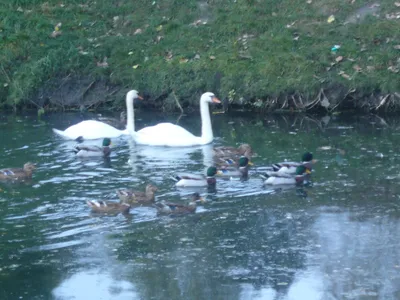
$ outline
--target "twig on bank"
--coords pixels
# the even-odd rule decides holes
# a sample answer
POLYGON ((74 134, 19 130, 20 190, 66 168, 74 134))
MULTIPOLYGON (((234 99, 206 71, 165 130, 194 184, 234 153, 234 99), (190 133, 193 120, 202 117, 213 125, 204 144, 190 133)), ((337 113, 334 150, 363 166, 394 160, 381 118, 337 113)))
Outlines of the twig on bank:
POLYGON ((183 112, 184 114, 184 111, 174 91, 172 91, 172 94, 174 97, 176 104, 180 110, 182 114, 183 112))

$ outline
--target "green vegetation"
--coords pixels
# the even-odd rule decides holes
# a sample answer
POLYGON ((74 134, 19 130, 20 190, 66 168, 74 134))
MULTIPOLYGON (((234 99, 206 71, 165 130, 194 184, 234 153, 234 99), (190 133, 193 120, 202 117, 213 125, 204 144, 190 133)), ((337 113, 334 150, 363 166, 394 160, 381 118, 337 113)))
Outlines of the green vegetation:
MULTIPOLYGON (((212 0, 205 1, 150 0, 103 0, 89 1, 73 0, 62 2, 58 0, 8 0, 0 5, 0 106, 15 108, 34 104, 38 108, 48 104, 39 97, 44 89, 47 96, 57 92, 64 80, 73 78, 78 85, 82 78, 89 78, 89 82, 102 82, 114 88, 112 92, 101 92, 101 98, 120 99, 127 89, 134 88, 147 94, 149 102, 162 106, 174 99, 172 91, 184 106, 198 101, 198 95, 207 90, 214 91, 219 97, 228 99, 231 104, 246 104, 263 109, 291 108, 298 109, 324 107, 331 111, 339 105, 387 109, 400 103, 400 10, 399 3, 392 0, 382 0, 379 6, 367 6, 367 1, 335 0, 330 1, 298 0, 212 0), (360 102, 356 99, 369 95, 374 95, 360 102), (341 45, 336 51, 330 51, 334 45, 341 45)), ((95 85, 85 82, 82 97, 95 85)))

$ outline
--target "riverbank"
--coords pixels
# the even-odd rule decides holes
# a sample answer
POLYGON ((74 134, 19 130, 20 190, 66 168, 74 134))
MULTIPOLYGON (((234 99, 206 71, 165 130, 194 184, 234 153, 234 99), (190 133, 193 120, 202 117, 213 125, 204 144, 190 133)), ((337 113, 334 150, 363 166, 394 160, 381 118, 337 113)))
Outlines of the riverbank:
POLYGON ((0 7, 1 14, 7 16, 0 21, 0 105, 4 108, 19 108, 34 107, 41 110, 113 108, 123 106, 124 93, 133 87, 145 95, 147 103, 163 110, 177 109, 177 103, 185 108, 197 104, 199 95, 204 91, 213 91, 225 102, 225 106, 246 106, 258 110, 321 110, 330 111, 343 109, 400 111, 400 3, 387 0, 367 4, 363 1, 345 1, 337 0, 326 3, 309 0, 258 1, 254 0, 220 1, 216 0, 202 1, 188 0, 183 6, 181 1, 88 1, 84 4, 80 1, 28 1, 12 0, 0 7))

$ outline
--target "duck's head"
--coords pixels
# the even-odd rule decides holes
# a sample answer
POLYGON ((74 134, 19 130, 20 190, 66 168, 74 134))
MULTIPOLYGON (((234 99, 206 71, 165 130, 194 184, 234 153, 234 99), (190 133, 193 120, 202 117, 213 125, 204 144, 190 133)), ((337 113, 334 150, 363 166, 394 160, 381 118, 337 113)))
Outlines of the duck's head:
POLYGON ((107 147, 111 145, 111 139, 109 138, 104 138, 103 141, 102 145, 103 147, 107 147))
POLYGON ((127 100, 130 99, 128 100, 133 100, 138 99, 143 100, 143 97, 140 96, 138 92, 139 91, 134 90, 130 90, 127 94, 127 100))
POLYGON ((196 192, 191 195, 192 200, 191 198, 191 203, 194 203, 199 202, 204 203, 206 202, 204 198, 202 197, 201 196, 198 192, 196 192))
POLYGON ((203 94, 202 93, 201 100, 202 102, 217 103, 221 103, 221 101, 214 95, 215 94, 211 92, 207 92, 203 94))
POLYGON ((300 175, 311 174, 310 168, 309 170, 306 166, 302 165, 299 165, 296 169, 296 175, 300 175))
POLYGON ((241 158, 240 156, 238 163, 240 168, 241 167, 247 167, 249 165, 253 165, 252 161, 251 163, 250 160, 247 158, 249 157, 243 156, 241 158))
POLYGON ((31 172, 36 169, 36 164, 30 163, 32 162, 28 162, 24 164, 24 171, 31 172))
POLYGON ((303 154, 302 159, 303 162, 311 162, 313 159, 313 154, 309 152, 307 152, 303 154))
POLYGON ((213 177, 218 174, 218 175, 222 175, 223 173, 222 171, 217 169, 215 166, 212 166, 208 168, 206 172, 206 176, 209 177, 213 177))
POLYGON ((148 192, 155 193, 158 189, 157 187, 151 184, 148 184, 146 187, 146 192, 148 192))

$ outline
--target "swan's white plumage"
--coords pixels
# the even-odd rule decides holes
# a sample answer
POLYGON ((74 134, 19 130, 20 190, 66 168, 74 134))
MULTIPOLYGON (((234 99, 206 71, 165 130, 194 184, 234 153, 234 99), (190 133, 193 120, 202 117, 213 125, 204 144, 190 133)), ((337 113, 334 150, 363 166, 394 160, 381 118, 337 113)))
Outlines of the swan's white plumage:
POLYGON ((138 94, 137 90, 132 90, 127 93, 126 98, 127 115, 128 119, 127 129, 123 130, 116 129, 114 127, 102 122, 93 120, 87 120, 71 126, 63 131, 53 128, 53 132, 66 139, 72 139, 74 140, 81 136, 84 140, 107 138, 114 138, 118 137, 122 135, 128 135, 132 132, 134 132, 133 113, 133 102, 135 98, 143 99, 138 94))
MULTIPOLYGON (((132 137, 137 144, 156 146, 185 147, 189 146, 204 145, 211 143, 213 140, 213 135, 211 122, 208 103, 220 103, 213 93, 207 92, 202 95, 200 101, 200 110, 202 125, 202 136, 196 136, 180 126, 169 123, 160 123, 154 126, 146 127, 136 132, 134 130, 130 130, 132 137)), ((132 128, 129 122, 128 124, 128 129, 132 128)), ((129 109, 128 111, 128 122, 129 120, 129 109)), ((131 112, 133 116, 133 107, 131 112)))
POLYGON ((58 130, 53 128, 53 132, 66 139, 70 139, 74 140, 81 136, 84 140, 94 139, 99 139, 107 137, 111 138, 115 138, 125 134, 125 135, 129 134, 128 130, 119 130, 105 123, 93 120, 86 120, 74 125, 68 127, 65 131, 58 130))

